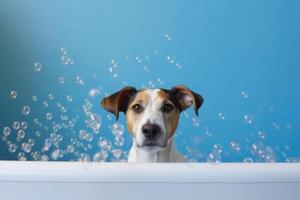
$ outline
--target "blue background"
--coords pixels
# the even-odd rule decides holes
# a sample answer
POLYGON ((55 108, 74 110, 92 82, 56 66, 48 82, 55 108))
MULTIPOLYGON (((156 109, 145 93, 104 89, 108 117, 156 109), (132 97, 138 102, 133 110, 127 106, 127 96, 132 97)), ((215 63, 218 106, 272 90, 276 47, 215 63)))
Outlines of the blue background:
MULTIPOLYGON (((258 142, 274 152, 276 161, 284 161, 288 158, 300 158, 299 112, 300 48, 300 26, 299 1, 266 0, 240 1, 232 0, 218 1, 67 1, 1 0, 0 5, 0 128, 7 126, 12 127, 13 121, 27 121, 29 125, 24 141, 34 138, 36 142, 32 151, 40 151, 45 139, 52 132, 41 129, 42 137, 36 138, 34 132, 42 127, 34 126, 33 119, 37 118, 46 125, 51 126, 51 122, 45 120, 45 113, 50 112, 54 114, 52 122, 59 122, 59 111, 55 103, 59 102, 67 106, 67 115, 71 118, 78 115, 75 131, 86 128, 85 121, 86 116, 81 112, 85 97, 94 104, 93 111, 102 117, 102 126, 100 132, 90 144, 93 148, 86 151, 77 147, 77 151, 93 157, 94 153, 99 151, 97 144, 100 136, 114 141, 109 126, 115 122, 107 118, 107 114, 99 105, 100 100, 107 94, 113 93, 126 85, 131 85, 137 88, 149 85, 149 81, 164 80, 162 85, 155 82, 155 86, 166 88, 179 84, 184 84, 204 97, 205 103, 200 109, 200 127, 194 127, 192 121, 194 115, 190 110, 183 114, 176 138, 177 149, 193 161, 207 161, 207 156, 213 151, 213 144, 222 144, 223 150, 220 156, 224 162, 243 161, 247 156, 256 161, 267 161, 251 153, 251 145, 258 142), (68 49, 68 54, 74 61, 74 65, 62 65, 60 59, 62 47, 68 49), (117 63, 117 78, 112 77, 108 70, 112 59, 117 63), (91 88, 100 88, 102 93, 94 98, 89 98, 88 93, 91 88), (230 148, 230 141, 239 142, 241 150, 237 152, 230 148), (31 106, 31 113, 26 116, 20 112, 23 105, 31 106), (245 114, 253 115, 253 123, 247 124, 242 120, 245 114), (33 65, 36 61, 43 65, 41 72, 34 72, 33 65), (79 75, 85 81, 84 87, 76 83, 75 77, 79 75), (18 99, 12 100, 9 96, 11 90, 18 91, 18 99), (266 131, 265 140, 257 137, 258 130, 266 131), (62 76, 66 79, 63 85, 58 83, 58 76, 62 76), (73 96, 73 102, 65 102, 68 94, 73 96), (53 93, 55 97, 52 101, 48 99, 48 93, 53 93), (38 95, 38 102, 32 102, 32 95, 38 95), (43 100, 49 100, 49 107, 43 107, 43 100), (242 91, 248 92, 248 99, 241 95, 242 91), (174 64, 167 61, 169 56, 175 60, 174 64), (226 114, 224 119, 220 119, 219 112, 226 114), (183 67, 179 70, 175 63, 179 63, 183 67)), ((15 141, 16 131, 12 130, 9 140, 19 146, 17 152, 9 153, 6 141, 0 141, 0 159, 16 159, 22 142, 15 141)), ((66 129, 59 131, 63 138, 59 148, 64 149, 70 142, 70 138, 79 138, 66 129)), ((125 132, 125 145, 120 148, 127 153, 132 139, 125 132)), ((76 160, 79 156, 67 155, 60 160, 76 160)), ((123 114, 118 122, 126 124, 123 114)), ((31 154, 26 154, 27 160, 33 160, 31 154)), ((111 154, 108 160, 114 160, 111 154)), ((45 154, 51 154, 52 149, 45 154)))

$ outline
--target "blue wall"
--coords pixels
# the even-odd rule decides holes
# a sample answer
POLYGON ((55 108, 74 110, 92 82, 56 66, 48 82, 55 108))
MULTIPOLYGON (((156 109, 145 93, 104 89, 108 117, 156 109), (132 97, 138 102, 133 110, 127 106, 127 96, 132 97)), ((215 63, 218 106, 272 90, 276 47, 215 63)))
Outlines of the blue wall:
MULTIPOLYGON (((99 106, 99 102, 104 96, 120 89, 125 85, 130 85, 140 88, 144 86, 149 87, 149 81, 155 82, 155 87, 169 88, 178 84, 184 84, 204 96, 205 102, 200 111, 200 127, 192 122, 195 116, 190 110, 182 114, 181 122, 176 138, 178 149, 190 159, 198 161, 242 161, 246 158, 255 161, 294 161, 300 158, 299 111, 300 50, 300 26, 299 1, 264 0, 240 1, 230 0, 222 1, 68 1, 33 1, 1 0, 0 5, 0 100, 0 130, 7 126, 11 128, 11 134, 0 141, 0 159, 18 159, 19 152, 23 152, 21 145, 30 138, 36 140, 30 152, 21 154, 21 159, 25 157, 31 160, 45 154, 44 159, 51 158, 51 153, 56 149, 65 149, 71 142, 72 138, 78 140, 75 153, 66 154, 57 160, 76 160, 80 157, 93 160, 93 155, 102 149, 97 145, 100 137, 115 143, 109 127, 116 121, 107 117, 107 113, 99 106), (88 142, 79 138, 79 130, 83 129, 91 133, 85 122, 86 118, 82 108, 86 98, 94 105, 92 111, 102 116, 102 126, 98 135, 93 133, 94 139, 88 142), (63 140, 45 152, 41 152, 45 139, 50 137, 52 125, 63 123, 59 115, 65 115, 76 121, 74 128, 63 128, 56 132, 63 136, 63 140), (25 121, 29 124, 21 141, 16 141, 17 131, 12 128, 14 121, 25 121), (61 61, 61 48, 67 48, 67 57, 73 58, 74 64, 64 65, 61 61), (91 88, 98 88, 102 93, 92 98, 88 95, 91 88), (29 115, 22 114, 21 110, 24 105, 30 105, 31 111, 29 115), (37 62, 42 63, 42 70, 37 72, 32 66, 37 62), (116 78, 109 71, 109 67, 116 63, 116 78), (223 151, 216 152, 213 148, 214 144, 222 145, 223 151), (14 89, 18 94, 17 99, 11 99, 9 94, 14 89), (61 103, 67 108, 67 113, 62 113, 57 103, 61 103), (254 122, 248 123, 243 119, 246 114, 252 117, 254 122), (239 143, 240 150, 229 145, 231 141, 239 143), (9 152, 9 144, 15 144, 16 152, 9 152), (45 119, 47 111, 53 114, 52 120, 45 119), (72 95, 73 102, 66 101, 66 95, 72 95), (255 152, 255 144, 262 150, 262 154, 255 152), (84 81, 84 85, 78 84, 77 75, 84 81), (36 117, 43 124, 37 125, 33 122, 36 117), (259 136, 258 131, 265 131, 265 138, 259 136), (59 77, 64 77, 64 85, 58 82, 59 77), (38 101, 32 101, 32 95, 37 95, 38 101), (54 100, 49 99, 49 94, 54 94, 54 100), (242 92, 247 92, 248 98, 243 97, 242 92), (41 137, 36 135, 35 131, 41 131, 41 137), (45 107, 43 101, 48 101, 49 106, 45 107), (88 145, 90 149, 80 148, 88 145), (164 81, 158 83, 157 79, 164 81)), ((120 149, 126 153, 121 158, 125 158, 131 142, 131 137, 125 132, 125 145, 118 147, 112 145, 112 149, 120 149)), ((125 125, 125 120, 123 114, 118 122, 125 125)), ((110 150, 108 160, 116 160, 110 150)))

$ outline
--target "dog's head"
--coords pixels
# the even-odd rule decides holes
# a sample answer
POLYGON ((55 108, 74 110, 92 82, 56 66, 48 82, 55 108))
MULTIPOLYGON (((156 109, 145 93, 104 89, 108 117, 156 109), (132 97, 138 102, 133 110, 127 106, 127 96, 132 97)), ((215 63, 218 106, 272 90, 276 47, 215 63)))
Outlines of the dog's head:
POLYGON ((126 114, 128 130, 133 136, 137 147, 147 151, 155 151, 166 147, 168 141, 174 134, 178 124, 180 112, 193 105, 196 115, 198 115, 198 110, 203 102, 203 97, 184 86, 180 85, 174 87, 170 90, 164 89, 147 89, 137 90, 132 87, 126 87, 119 91, 103 99, 101 105, 108 111, 114 114, 118 120, 119 112, 123 112, 126 114))

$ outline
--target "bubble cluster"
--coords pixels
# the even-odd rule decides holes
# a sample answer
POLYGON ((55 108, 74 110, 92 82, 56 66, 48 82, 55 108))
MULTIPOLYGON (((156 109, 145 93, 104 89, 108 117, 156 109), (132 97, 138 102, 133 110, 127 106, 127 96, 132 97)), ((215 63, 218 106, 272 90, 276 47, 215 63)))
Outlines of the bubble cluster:
POLYGON ((118 124, 117 122, 113 124, 111 128, 112 133, 117 137, 119 137, 123 135, 124 131, 125 130, 123 125, 119 123, 118 124))
POLYGON ((60 149, 56 149, 52 151, 51 156, 51 157, 53 160, 57 160, 63 157, 64 155, 64 151, 60 149))
POLYGON ((61 64, 64 65, 73 65, 74 63, 73 59, 68 55, 68 52, 66 48, 61 48, 60 50, 61 54, 61 58, 60 61, 61 59, 61 64))
POLYGON ((112 78, 117 78, 118 76, 118 67, 117 63, 113 60, 111 60, 111 63, 109 67, 108 68, 109 73, 112 78))
MULTIPOLYGON (((110 93, 110 86, 98 85, 100 79, 97 72, 92 72, 88 75, 79 73, 74 67, 67 70, 73 70, 71 78, 62 72, 56 77, 55 84, 67 91, 42 91, 46 93, 29 94, 31 104, 22 102, 23 98, 19 98, 20 94, 15 90, 9 91, 8 98, 13 104, 21 103, 21 107, 16 106, 20 115, 10 124, 2 126, 2 141, 9 152, 19 160, 69 160, 86 162, 91 161, 97 162, 116 161, 121 162, 127 159, 128 152, 125 143, 126 136, 124 122, 114 122, 114 115, 107 113, 100 113, 99 106, 99 100, 110 93), (85 86, 75 89, 79 92, 71 93, 69 86, 85 86)), ((244 138, 230 138, 229 142, 222 144, 218 143, 215 136, 223 134, 216 126, 208 125, 209 121, 203 121, 204 125, 200 126, 199 118, 187 110, 182 112, 179 127, 174 137, 179 145, 179 150, 185 150, 187 160, 191 162, 202 161, 218 163, 231 157, 239 157, 240 161, 247 163, 256 162, 275 162, 280 159, 289 162, 300 162, 298 158, 291 153, 292 146, 288 145, 271 147, 266 145, 266 130, 268 134, 267 139, 273 137, 272 131, 288 133, 296 129, 290 122, 282 122, 277 119, 271 119, 267 127, 263 127, 260 123, 261 118, 260 114, 269 112, 275 114, 279 111, 271 105, 259 105, 258 112, 254 110, 249 110, 238 113, 233 113, 228 110, 221 112, 211 115, 214 120, 225 120, 220 125, 224 125, 231 120, 238 119, 237 126, 243 126, 241 134, 245 134, 244 138), (192 127, 195 135, 191 136, 191 140, 181 138, 184 131, 180 127, 192 127), (202 152, 200 146, 208 144, 211 148, 210 152, 202 152)), ((140 84, 144 88, 160 88, 169 81, 168 76, 153 76, 154 63, 167 63, 171 66, 168 70, 182 69, 182 67, 173 56, 168 56, 172 53, 158 50, 154 48, 148 55, 127 55, 122 57, 125 62, 138 70, 140 75, 145 77, 140 84)), ((120 79, 119 84, 125 86, 130 85, 131 81, 120 73, 119 63, 123 64, 122 60, 111 60, 107 67, 110 77, 114 80, 120 79)), ((74 65, 73 61, 65 48, 61 48, 61 65, 74 65)), ((249 97, 248 92, 243 90, 236 94, 241 102, 245 103, 249 97)), ((33 72, 43 71, 42 63, 35 62, 33 66, 33 72)), ((163 37, 168 41, 174 40, 167 32, 163 37)), ((227 131, 229 135, 237 130, 227 131)))
POLYGON ((100 116, 96 114, 95 114, 92 113, 88 115, 88 119, 86 120, 86 124, 92 129, 93 133, 98 133, 100 128, 101 128, 102 122, 102 120, 100 116))
POLYGON ((179 69, 182 69, 182 66, 177 62, 176 62, 175 58, 171 57, 172 56, 168 56, 166 57, 167 63, 168 63, 176 66, 178 70, 179 69))

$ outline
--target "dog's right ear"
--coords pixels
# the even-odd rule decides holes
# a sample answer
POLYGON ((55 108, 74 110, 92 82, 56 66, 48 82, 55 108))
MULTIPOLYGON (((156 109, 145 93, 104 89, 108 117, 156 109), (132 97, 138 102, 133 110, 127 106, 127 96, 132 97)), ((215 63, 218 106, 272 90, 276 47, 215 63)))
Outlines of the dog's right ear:
POLYGON ((101 102, 102 107, 106 110, 114 114, 116 118, 117 120, 120 112, 126 112, 127 107, 131 98, 137 91, 134 87, 126 87, 121 90, 109 96, 104 98, 101 102))

